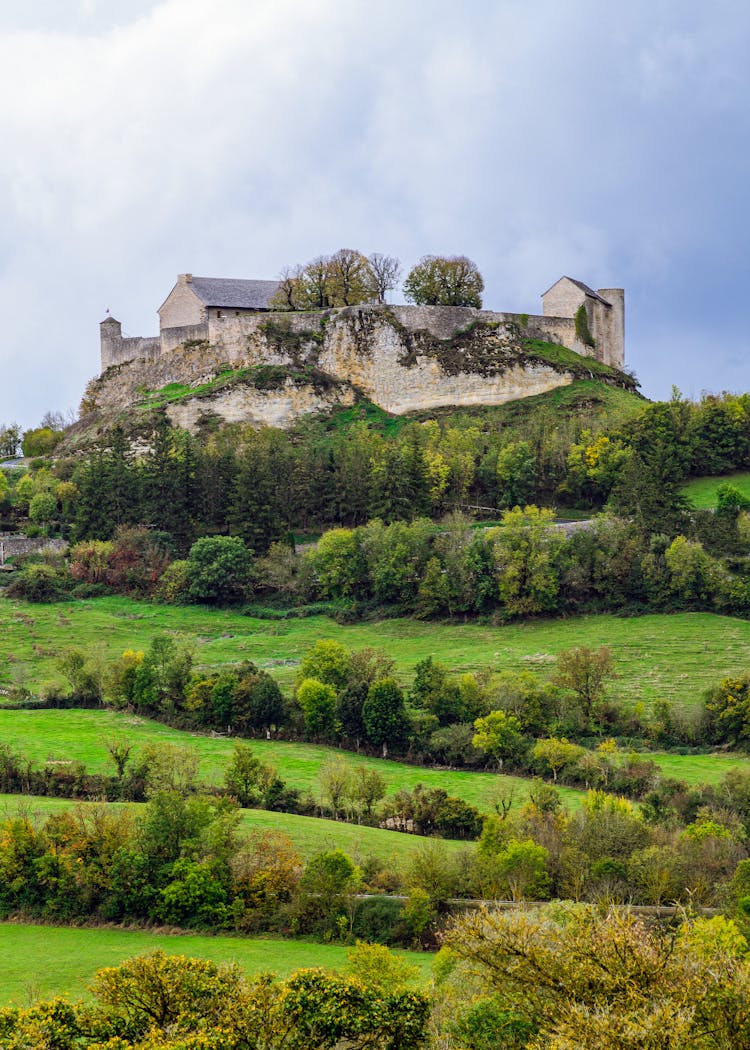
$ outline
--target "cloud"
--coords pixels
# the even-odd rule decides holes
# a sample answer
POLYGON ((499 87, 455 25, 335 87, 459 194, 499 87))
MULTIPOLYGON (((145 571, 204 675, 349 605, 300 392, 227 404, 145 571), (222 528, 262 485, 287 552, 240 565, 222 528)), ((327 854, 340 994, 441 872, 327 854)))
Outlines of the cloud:
MULTIPOLYGON (((8 3, 0 16, 0 88, 8 101, 0 116, 5 163, 0 168, 0 302, 5 328, 0 348, 0 418, 33 424, 47 408, 73 406, 98 365, 98 323, 109 306, 131 334, 155 332, 155 311, 178 272, 271 277, 283 266, 344 245, 400 255, 407 266, 425 252, 466 252, 485 273, 488 305, 533 311, 540 292, 564 271, 600 286, 624 285, 628 291, 628 353, 651 392, 668 392, 677 364, 697 390, 721 378, 722 345, 744 346, 744 196, 748 166, 745 61, 750 14, 727 0, 727 18, 688 0, 677 13, 666 0, 636 1, 616 13, 590 0, 562 6, 552 0, 477 0, 466 10, 444 0, 369 5, 362 0, 167 0, 129 4, 86 0, 33 6, 8 3), (688 330, 685 354, 673 351, 688 330)), ((727 375, 738 373, 727 356, 727 375)))

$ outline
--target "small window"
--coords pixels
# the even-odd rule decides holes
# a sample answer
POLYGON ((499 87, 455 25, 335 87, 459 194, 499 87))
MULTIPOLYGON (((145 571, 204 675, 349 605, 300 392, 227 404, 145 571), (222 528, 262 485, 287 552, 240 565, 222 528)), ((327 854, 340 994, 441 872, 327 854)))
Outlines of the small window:
POLYGON ((235 316, 239 316, 239 310, 236 310, 235 312, 235 316))
POLYGON ((217 318, 221 318, 222 317, 222 313, 221 310, 217 310, 216 315, 217 318))

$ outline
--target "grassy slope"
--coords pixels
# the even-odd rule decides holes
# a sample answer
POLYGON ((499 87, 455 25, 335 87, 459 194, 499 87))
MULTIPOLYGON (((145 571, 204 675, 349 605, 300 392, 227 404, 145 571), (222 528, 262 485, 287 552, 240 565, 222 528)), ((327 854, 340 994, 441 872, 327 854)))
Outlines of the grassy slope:
MULTIPOLYGON (((168 953, 207 958, 220 963, 237 963, 246 973, 271 972, 286 975, 299 968, 320 966, 330 969, 343 969, 347 966, 346 947, 287 940, 273 940, 220 936, 179 935, 114 929, 78 929, 0 923, 0 1006, 11 1004, 27 1005, 29 1000, 61 994, 76 998, 88 998, 87 987, 96 971, 104 966, 115 966, 131 956, 159 949, 168 953)), ((433 957, 425 953, 403 952, 411 963, 417 965, 426 979, 433 957)))
POLYGON ((737 488, 750 501, 750 473, 745 472, 719 476, 710 476, 691 479, 683 488, 683 493, 694 507, 703 509, 716 507, 717 501, 717 489, 724 484, 729 484, 737 488))
MULTIPOLYGON (((289 836, 300 855, 305 858, 326 849, 343 848, 358 864, 373 856, 385 866, 401 870, 412 855, 425 841, 420 837, 374 828, 282 813, 275 813, 259 810, 243 810, 241 828, 245 832, 281 831, 289 836)), ((86 808, 97 804, 64 799, 0 794, 0 820, 19 815, 42 819, 52 814, 80 806, 86 808)), ((472 844, 456 840, 445 840, 445 848, 451 852, 473 848, 472 844)), ((115 804, 119 807, 125 805, 137 810, 138 804, 115 804)))
POLYGON ((371 428, 393 437, 407 421, 437 419, 446 425, 461 428, 471 425, 479 426, 490 430, 533 426, 537 416, 546 420, 553 416, 579 417, 585 427, 606 419, 608 426, 615 426, 640 413, 648 403, 643 397, 618 387, 613 387, 594 379, 577 379, 572 383, 544 393, 493 406, 474 406, 459 408, 451 406, 435 407, 426 412, 417 412, 404 416, 392 416, 370 402, 362 401, 352 407, 317 416, 304 417, 294 425, 299 436, 317 440, 335 432, 347 432, 352 426, 365 422, 371 428))
POLYGON ((402 618, 342 627, 325 616, 283 621, 259 620, 232 612, 197 607, 179 608, 111 598, 39 606, 0 598, 0 685, 24 680, 34 691, 48 681, 62 681, 55 663, 62 652, 74 647, 110 659, 129 648, 144 649, 155 635, 167 632, 186 638, 194 648, 197 664, 211 668, 249 658, 271 671, 286 689, 292 686, 300 657, 320 637, 334 638, 351 648, 370 646, 383 647, 395 658, 401 680, 408 683, 416 663, 430 654, 458 672, 489 666, 495 671, 529 669, 547 673, 560 650, 577 645, 610 645, 615 653, 619 677, 611 689, 614 698, 647 704, 662 696, 689 707, 698 704, 703 690, 724 674, 745 671, 750 664, 750 623, 733 618, 699 613, 619 618, 604 615, 511 624, 496 627, 475 623, 446 625, 402 618))
MULTIPOLYGON (((201 757, 201 775, 209 782, 220 782, 225 765, 232 752, 233 744, 231 740, 183 732, 125 714, 100 710, 70 711, 16 711, 0 710, 0 742, 10 743, 36 762, 41 762, 48 758, 82 760, 93 773, 110 769, 104 741, 113 735, 126 736, 135 744, 167 742, 194 747, 201 757)), ((430 769, 344 753, 351 763, 377 767, 384 775, 390 792, 419 783, 439 787, 485 809, 497 792, 506 794, 513 788, 518 799, 526 798, 529 782, 521 778, 501 776, 491 773, 430 769)), ((276 766, 280 776, 292 786, 318 794, 318 769, 331 754, 342 754, 336 749, 307 744, 261 740, 252 742, 253 749, 260 758, 276 766)), ((580 796, 580 792, 564 788, 565 801, 574 803, 580 796)))

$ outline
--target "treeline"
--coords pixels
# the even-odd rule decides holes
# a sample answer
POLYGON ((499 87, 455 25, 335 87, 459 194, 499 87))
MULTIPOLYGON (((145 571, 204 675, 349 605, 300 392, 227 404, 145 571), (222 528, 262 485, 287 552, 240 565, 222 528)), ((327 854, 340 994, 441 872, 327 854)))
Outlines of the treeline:
POLYGON ((388 524, 378 519, 358 527, 330 529, 315 543, 297 551, 285 542, 274 542, 264 556, 256 557, 241 537, 203 537, 190 546, 185 558, 177 557, 171 535, 142 527, 121 527, 111 540, 80 541, 68 555, 49 553, 18 559, 20 569, 9 581, 9 595, 39 602, 116 593, 173 603, 238 604, 254 602, 253 609, 263 615, 325 611, 345 621, 393 611, 426 618, 489 615, 503 619, 591 611, 641 611, 706 610, 744 615, 750 607, 750 516, 730 493, 717 511, 680 515, 684 531, 651 533, 635 519, 605 515, 568 530, 555 526, 552 512, 531 506, 504 511, 497 526, 476 528, 464 515, 452 514, 437 524, 425 518, 388 524))
POLYGON ((223 798, 160 789, 143 806, 124 808, 90 803, 54 814, 39 824, 25 815, 5 818, 0 825, 0 914, 65 922, 83 920, 166 924, 202 929, 305 935, 350 942, 357 938, 407 946, 432 944, 452 901, 464 899, 609 901, 650 906, 678 903, 727 909, 732 914, 746 914, 749 891, 747 777, 731 786, 744 794, 744 818, 723 803, 729 796, 729 785, 687 823, 654 822, 652 810, 643 812, 627 800, 597 790, 588 793, 574 812, 563 809, 556 789, 537 781, 527 803, 517 808, 498 806, 499 814, 486 816, 475 848, 449 849, 439 839, 416 840, 408 859, 396 865, 365 855, 356 862, 340 849, 319 850, 304 862, 282 830, 241 834, 237 803, 223 798))
POLYGON ((561 418, 543 410, 509 416, 494 424, 492 414, 465 413, 423 423, 395 421, 383 431, 362 421, 339 432, 303 422, 290 432, 236 426, 194 437, 171 429, 163 417, 141 435, 147 448, 136 456, 124 431, 115 429, 88 459, 59 460, 50 472, 41 460, 30 473, 0 473, 0 508, 9 524, 23 521, 43 532, 62 532, 74 539, 110 539, 119 526, 140 524, 169 533, 178 552, 184 554, 200 535, 237 534, 259 556, 290 531, 330 524, 357 526, 376 517, 386 523, 428 517, 436 520, 452 509, 473 505, 500 510, 531 504, 599 509, 608 503, 616 512, 636 519, 648 531, 675 535, 684 529, 684 507, 679 498, 679 486, 693 474, 718 474, 750 467, 750 396, 721 395, 693 403, 681 399, 648 405, 627 423, 587 423, 584 412, 561 418))
POLYGON ((304 862, 287 836, 278 830, 240 834, 240 813, 235 802, 199 795, 186 795, 173 791, 159 791, 142 807, 127 809, 90 804, 55 814, 39 824, 24 816, 4 818, 0 831, 0 916, 16 915, 65 922, 80 920, 164 924, 203 929, 311 935, 347 941, 357 937, 407 945, 432 936, 429 927, 435 916, 421 894, 412 908, 403 902, 359 896, 369 890, 382 894, 383 886, 402 886, 402 877, 369 857, 361 868, 341 850, 323 850, 304 862))

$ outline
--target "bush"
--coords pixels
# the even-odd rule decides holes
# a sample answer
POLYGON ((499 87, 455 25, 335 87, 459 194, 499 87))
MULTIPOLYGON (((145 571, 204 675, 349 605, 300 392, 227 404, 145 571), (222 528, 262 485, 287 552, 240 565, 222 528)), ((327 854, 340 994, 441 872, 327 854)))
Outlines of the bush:
POLYGON ((50 565, 42 563, 31 563, 24 566, 14 578, 7 590, 9 596, 35 602, 52 602, 66 599, 70 595, 71 585, 71 579, 67 571, 57 569, 50 565))
POLYGON ((180 604, 186 602, 188 598, 189 581, 188 572, 188 562, 184 560, 174 560, 165 570, 160 579, 154 595, 159 600, 169 604, 180 604))
POLYGON ((189 597, 191 601, 211 604, 230 604, 246 600, 252 591, 252 553, 239 537, 220 536, 200 538, 191 548, 186 565, 189 597))
MULTIPOLYGON (((381 897, 371 897, 357 900, 353 915, 352 934, 359 940, 386 945, 402 944, 403 940, 399 930, 404 906, 404 901, 381 897)), ((403 946, 407 946, 411 943, 407 940, 403 946)))

